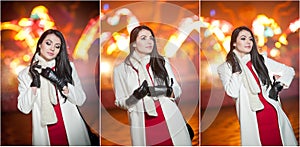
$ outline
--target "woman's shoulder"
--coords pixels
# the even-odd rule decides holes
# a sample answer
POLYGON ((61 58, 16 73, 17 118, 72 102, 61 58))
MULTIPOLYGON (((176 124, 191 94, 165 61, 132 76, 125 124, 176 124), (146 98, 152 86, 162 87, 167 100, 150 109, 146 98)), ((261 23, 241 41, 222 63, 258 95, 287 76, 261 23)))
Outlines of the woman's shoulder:
POLYGON ((226 68, 230 67, 230 64, 228 62, 224 62, 220 64, 220 66, 219 64, 217 68, 219 69, 226 68))
POLYGON ((232 67, 231 66, 228 62, 224 61, 226 62, 221 63, 218 67, 217 65, 217 71, 218 73, 222 73, 229 70, 230 71, 232 67))
POLYGON ((121 71, 125 69, 125 68, 129 66, 126 65, 129 65, 124 62, 124 61, 122 62, 115 64, 114 69, 114 70, 121 71))
POLYGON ((73 69, 71 70, 76 69, 77 69, 78 66, 75 65, 77 64, 71 61, 69 63, 71 68, 73 69))
POLYGON ((162 56, 163 58, 166 62, 169 61, 169 58, 165 56, 162 56))
POLYGON ((29 76, 29 67, 31 66, 26 66, 25 68, 21 70, 18 74, 19 79, 20 77, 29 76))
POLYGON ((71 61, 69 62, 71 67, 74 67, 75 66, 74 62, 71 61))
POLYGON ((269 59, 268 58, 267 52, 263 52, 259 54, 265 59, 269 59))
POLYGON ((164 56, 161 57, 164 59, 164 62, 170 65, 170 59, 168 57, 164 56))

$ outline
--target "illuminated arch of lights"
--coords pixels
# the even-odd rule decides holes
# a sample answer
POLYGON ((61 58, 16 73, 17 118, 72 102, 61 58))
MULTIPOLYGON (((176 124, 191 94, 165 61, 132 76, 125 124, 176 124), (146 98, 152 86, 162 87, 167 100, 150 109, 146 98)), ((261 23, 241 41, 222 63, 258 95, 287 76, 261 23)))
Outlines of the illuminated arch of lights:
MULTIPOLYGON (((29 18, 22 18, 19 20, 14 20, 7 22, 1 22, 1 31, 5 30, 9 30, 17 32, 13 39, 16 41, 24 42, 28 46, 30 50, 26 50, 22 57, 9 57, 5 59, 9 65, 13 73, 18 74, 25 66, 24 64, 29 62, 31 57, 35 51, 37 41, 43 32, 49 29, 55 29, 55 23, 49 14, 48 9, 44 6, 38 6, 33 9, 29 18)), ((74 51, 72 55, 74 59, 81 59, 85 61, 88 59, 88 51, 91 45, 95 40, 99 38, 99 33, 100 23, 99 25, 100 15, 99 17, 90 19, 75 47, 74 51)))

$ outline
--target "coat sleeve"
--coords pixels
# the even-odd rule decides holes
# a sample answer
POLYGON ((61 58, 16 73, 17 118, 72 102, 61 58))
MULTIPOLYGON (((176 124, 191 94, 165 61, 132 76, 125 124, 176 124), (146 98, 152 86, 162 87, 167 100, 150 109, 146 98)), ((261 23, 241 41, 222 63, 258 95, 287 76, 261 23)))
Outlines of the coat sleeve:
POLYGON ((224 89, 227 94, 233 98, 238 98, 239 94, 239 91, 242 83, 242 79, 243 71, 241 74, 237 73, 232 73, 231 66, 226 62, 222 64, 217 68, 217 70, 218 74, 222 82, 224 89))
POLYGON ((165 58, 165 67, 168 73, 170 79, 173 78, 173 82, 174 82, 173 86, 172 86, 175 97, 175 100, 181 96, 182 92, 181 88, 178 83, 172 70, 171 65, 168 59, 169 58, 165 58))
MULTIPOLYGON (((274 75, 278 75, 281 77, 276 80, 279 81, 284 84, 284 87, 285 89, 289 87, 295 75, 295 72, 293 68, 285 65, 285 64, 280 63, 276 61, 266 57, 267 56, 264 56, 265 62, 269 71, 270 77, 274 77, 272 76, 274 75)), ((272 81, 273 78, 271 78, 272 81)))
POLYGON ((79 106, 83 105, 83 103, 84 103, 86 99, 86 95, 83 89, 79 78, 78 75, 77 71, 74 64, 71 61, 70 65, 71 63, 72 71, 72 76, 74 83, 74 85, 73 85, 69 83, 68 82, 69 94, 66 95, 68 100, 72 103, 79 106))
POLYGON ((128 93, 128 87, 126 83, 124 82, 126 81, 124 75, 125 69, 123 68, 124 66, 124 64, 120 64, 114 68, 113 76, 113 80, 114 86, 113 84, 115 96, 115 104, 116 106, 126 110, 131 111, 131 109, 138 101, 139 100, 135 98, 131 96, 130 97, 131 93, 128 93))
POLYGON ((37 96, 38 98, 39 90, 36 91, 38 92, 34 95, 30 86, 32 79, 29 74, 29 67, 27 67, 19 73, 17 79, 18 77, 18 88, 19 94, 17 100, 17 107, 21 112, 25 114, 29 114, 31 111, 33 107, 34 101, 35 103, 37 96))

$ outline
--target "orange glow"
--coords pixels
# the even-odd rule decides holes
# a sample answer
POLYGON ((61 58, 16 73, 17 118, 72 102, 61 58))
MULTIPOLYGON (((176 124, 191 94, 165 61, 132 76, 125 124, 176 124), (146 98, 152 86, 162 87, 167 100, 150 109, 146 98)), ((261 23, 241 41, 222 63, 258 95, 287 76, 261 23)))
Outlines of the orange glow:
POLYGON ((300 19, 297 19, 297 20, 293 22, 289 25, 289 30, 290 28, 291 32, 296 32, 300 27, 300 19))
POLYGON ((280 51, 276 48, 272 48, 274 49, 271 49, 270 54, 270 56, 275 57, 279 56, 280 55, 280 51))
POLYGON ((100 66, 101 70, 100 68, 101 73, 110 73, 112 69, 111 70, 112 64, 111 66, 109 62, 102 61, 100 66))
POLYGON ((86 61, 88 60, 88 51, 91 46, 95 40, 99 38, 99 34, 98 36, 100 26, 99 21, 100 17, 95 18, 97 19, 91 19, 86 27, 83 32, 74 50, 73 55, 74 59, 82 59, 86 61))
POLYGON ((24 61, 26 62, 30 61, 31 57, 28 55, 24 55, 23 58, 24 61))
POLYGON ((107 54, 110 55, 117 49, 117 45, 114 43, 113 43, 109 45, 107 49, 107 54))
POLYGON ((288 41, 286 39, 286 34, 282 34, 279 38, 279 42, 285 45, 289 44, 288 43, 288 41))
POLYGON ((280 48, 281 47, 281 43, 280 42, 276 42, 275 45, 276 48, 280 48))
POLYGON ((18 22, 19 26, 25 27, 33 25, 33 22, 31 21, 27 18, 23 18, 18 22))
POLYGON ((13 69, 17 67, 19 65, 20 61, 17 57, 16 59, 15 59, 10 63, 10 67, 13 69))

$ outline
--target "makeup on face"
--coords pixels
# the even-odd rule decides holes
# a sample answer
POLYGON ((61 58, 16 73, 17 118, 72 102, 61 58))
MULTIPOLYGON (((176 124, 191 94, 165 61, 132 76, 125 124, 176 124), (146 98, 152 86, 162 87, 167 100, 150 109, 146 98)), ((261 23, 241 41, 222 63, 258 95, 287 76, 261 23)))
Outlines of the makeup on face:
POLYGON ((46 36, 44 40, 43 40, 41 44, 39 44, 40 52, 41 58, 42 56, 45 60, 49 61, 52 60, 56 58, 60 50, 61 46, 61 41, 59 37, 58 37, 54 34, 50 34, 46 36))
POLYGON ((252 50, 253 44, 253 38, 250 32, 246 31, 247 30, 242 30, 238 35, 235 43, 234 44, 236 50, 242 58, 245 54, 251 53, 249 52, 252 50))
POLYGON ((136 39, 136 41, 134 45, 134 47, 135 47, 138 54, 142 57, 151 53, 153 49, 154 45, 154 38, 149 30, 142 29, 139 33, 136 39))

